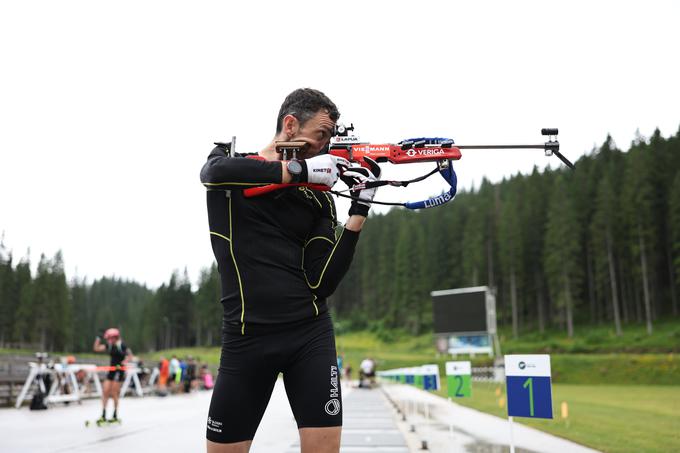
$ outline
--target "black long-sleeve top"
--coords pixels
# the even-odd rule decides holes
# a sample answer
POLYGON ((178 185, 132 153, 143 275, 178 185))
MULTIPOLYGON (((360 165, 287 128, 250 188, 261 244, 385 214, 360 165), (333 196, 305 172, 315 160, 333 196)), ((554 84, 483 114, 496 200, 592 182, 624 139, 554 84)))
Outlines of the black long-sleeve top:
POLYGON ((326 298, 332 294, 347 271, 353 256, 359 233, 344 229, 336 236, 337 219, 333 199, 326 193, 302 187, 291 187, 250 198, 244 196, 243 189, 282 182, 280 162, 228 156, 225 147, 217 146, 210 154, 201 171, 201 181, 207 189, 207 202, 211 242, 221 279, 224 330, 244 334, 263 332, 283 324, 312 318, 328 313, 326 298))

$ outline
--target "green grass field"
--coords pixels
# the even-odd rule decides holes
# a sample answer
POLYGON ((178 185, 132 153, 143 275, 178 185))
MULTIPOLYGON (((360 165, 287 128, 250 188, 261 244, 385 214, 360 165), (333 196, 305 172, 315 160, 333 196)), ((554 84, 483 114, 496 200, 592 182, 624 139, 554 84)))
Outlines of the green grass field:
POLYGON ((587 326, 576 325, 574 337, 569 339, 563 331, 550 330, 542 334, 538 332, 521 333, 517 339, 513 339, 509 329, 500 329, 500 336, 502 347, 504 353, 636 353, 665 353, 669 352, 680 353, 680 323, 676 320, 664 320, 654 323, 653 335, 647 335, 645 326, 641 324, 624 325, 622 336, 616 336, 613 326, 609 325, 587 326))
MULTIPOLYGON (((517 418, 516 421, 596 449, 608 452, 671 452, 680 451, 680 386, 596 385, 553 384, 553 420, 517 418), (568 408, 568 418, 561 418, 561 403, 566 401, 568 408)), ((454 402, 504 418, 507 414, 504 385, 473 382, 472 398, 459 398, 454 402)), ((447 395, 446 383, 443 379, 444 388, 437 393, 443 396, 447 395)))

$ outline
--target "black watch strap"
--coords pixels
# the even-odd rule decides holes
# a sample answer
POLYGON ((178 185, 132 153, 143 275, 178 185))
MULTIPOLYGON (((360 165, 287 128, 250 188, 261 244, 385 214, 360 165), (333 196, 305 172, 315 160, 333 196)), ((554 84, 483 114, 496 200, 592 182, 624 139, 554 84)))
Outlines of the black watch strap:
POLYGON ((293 161, 289 161, 287 165, 287 169, 291 176, 291 183, 302 183, 307 182, 307 168, 305 160, 295 160, 293 161), (294 167, 298 166, 294 164, 299 164, 299 169, 294 167))

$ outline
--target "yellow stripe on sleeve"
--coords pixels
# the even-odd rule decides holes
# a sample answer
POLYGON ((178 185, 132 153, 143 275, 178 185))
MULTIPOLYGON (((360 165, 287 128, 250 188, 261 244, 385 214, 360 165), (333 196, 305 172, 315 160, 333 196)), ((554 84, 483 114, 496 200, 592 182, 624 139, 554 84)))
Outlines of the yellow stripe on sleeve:
POLYGON ((229 242, 231 242, 229 238, 219 233, 211 231, 210 234, 216 236, 217 236, 229 242))
POLYGON ((306 273, 304 273, 306 282, 311 289, 317 289, 320 285, 323 279, 323 277, 337 247, 344 232, 344 229, 343 229, 331 252, 325 264, 318 281, 315 285, 310 283, 307 278, 306 273))
MULTIPOLYGON (((244 336, 245 322, 244 324, 245 304, 242 283, 238 266, 236 262, 235 257, 233 250, 233 242, 229 239, 229 246, 230 252, 232 259, 237 275, 241 300, 242 308, 241 319, 242 327, 241 332, 244 336)), ((232 200, 233 199, 229 198, 229 225, 230 237, 233 238, 232 223, 232 200)))

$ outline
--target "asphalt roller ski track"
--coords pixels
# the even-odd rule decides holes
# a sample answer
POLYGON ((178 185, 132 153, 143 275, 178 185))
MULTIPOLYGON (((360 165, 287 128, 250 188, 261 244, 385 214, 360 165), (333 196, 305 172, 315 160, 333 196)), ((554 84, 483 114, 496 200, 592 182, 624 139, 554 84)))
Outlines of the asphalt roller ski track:
MULTIPOLYGON (((123 424, 101 427, 84 425, 86 420, 94 421, 100 414, 100 401, 88 399, 81 404, 58 405, 44 411, 29 411, 27 407, 18 410, 10 408, 0 410, 0 453, 31 453, 86 452, 107 453, 161 451, 165 453, 205 452, 205 425, 211 392, 196 392, 165 397, 126 398, 121 402, 120 415, 123 424)), ((419 451, 423 439, 427 439, 430 452, 508 452, 507 421, 459 406, 408 386, 387 386, 384 391, 359 389, 343 386, 344 420, 341 453, 405 453, 419 451), (429 403, 430 420, 425 420, 420 413, 411 413, 404 422, 391 405, 390 401, 429 403), (443 420, 454 420, 453 431, 443 420), (410 432, 411 425, 416 427, 416 432, 410 432)), ((279 380, 251 448, 251 453, 290 453, 299 451, 297 428, 288 404, 281 380, 279 380)), ((593 452, 574 443, 516 424, 515 429, 517 452, 593 452)))

